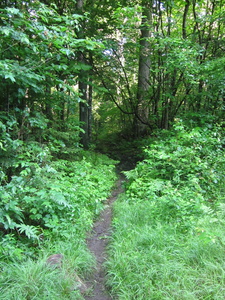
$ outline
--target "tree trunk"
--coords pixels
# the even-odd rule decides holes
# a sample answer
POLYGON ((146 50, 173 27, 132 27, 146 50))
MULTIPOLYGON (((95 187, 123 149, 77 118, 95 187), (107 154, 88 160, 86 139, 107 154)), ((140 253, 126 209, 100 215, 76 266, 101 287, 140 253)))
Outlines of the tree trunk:
MULTIPOLYGON (((80 72, 78 81, 79 93, 82 99, 82 100, 79 105, 79 118, 81 130, 80 135, 80 141, 84 148, 87 149, 89 145, 90 137, 90 130, 89 126, 90 122, 90 107, 91 103, 89 103, 88 98, 88 89, 87 80, 88 74, 87 76, 87 71, 81 70, 80 72)), ((77 0, 77 2, 76 6, 79 14, 83 14, 85 0, 77 0)), ((82 64, 82 65, 86 64, 85 56, 83 52, 81 50, 78 55, 78 62, 82 64)), ((85 22, 83 22, 83 27, 78 33, 78 38, 85 38, 85 33, 84 35, 85 27, 85 22)), ((91 99, 90 96, 89 99, 91 99)))
POLYGON ((191 4, 189 0, 186 0, 184 12, 183 16, 182 31, 182 35, 185 40, 187 36, 186 25, 186 24, 188 13, 189 8, 190 4, 191 4))
MULTIPOLYGON (((88 98, 87 96, 88 100, 88 144, 91 140, 92 130, 92 98, 93 90, 92 85, 89 85, 88 88, 88 98)), ((91 82, 91 79, 90 80, 91 82)))
POLYGON ((149 39, 151 35, 152 21, 152 1, 148 1, 148 3, 143 2, 143 8, 141 29, 140 44, 139 64, 138 75, 137 99, 137 107, 136 111, 137 113, 135 125, 136 129, 136 135, 139 136, 146 134, 148 128, 149 120, 149 107, 148 103, 149 97, 149 90, 150 62, 151 64, 150 57, 150 43, 149 39))
POLYGON ((87 99, 87 84, 86 84, 81 81, 79 83, 79 92, 83 94, 81 96, 83 101, 79 103, 79 117, 81 130, 80 135, 80 141, 84 148, 87 149, 89 144, 88 124, 89 119, 87 99))

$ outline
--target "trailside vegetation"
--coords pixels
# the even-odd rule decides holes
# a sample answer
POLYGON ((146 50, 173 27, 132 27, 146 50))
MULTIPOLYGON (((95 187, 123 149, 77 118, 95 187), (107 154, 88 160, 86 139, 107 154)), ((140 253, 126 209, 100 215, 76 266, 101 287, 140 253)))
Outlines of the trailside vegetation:
POLYGON ((116 179, 115 166, 117 162, 97 151, 125 160, 121 166, 128 168, 138 160, 142 160, 134 170, 126 172, 126 193, 115 206, 114 232, 110 252, 108 286, 121 299, 224 299, 224 239, 222 234, 224 211, 224 80, 224 38, 225 0, 179 0, 175 1, 125 0, 118 1, 102 0, 41 0, 2 0, 0 4, 0 299, 79 299, 80 293, 73 283, 78 281, 76 275, 83 276, 91 270, 94 263, 85 243, 85 236, 110 193, 116 179), (61 271, 45 269, 45 260, 51 253, 62 253, 65 258, 61 271))
POLYGON ((108 274, 108 287, 121 299, 223 299, 225 295, 224 285, 225 281, 224 263, 225 257, 224 247, 225 243, 224 234, 224 214, 225 210, 224 195, 225 178, 224 173, 225 164, 224 155, 224 146, 225 136, 224 127, 217 124, 206 123, 200 127, 189 121, 178 119, 174 125, 173 130, 158 132, 157 138, 146 140, 145 159, 137 164, 136 169, 124 172, 128 180, 126 184, 126 192, 114 206, 113 236, 109 251, 111 259, 107 262, 108 274))
POLYGON ((22 146, 16 149, 21 151, 20 159, 17 163, 16 172, 7 184, 2 177, 0 212, 0 220, 1 224, 0 233, 0 266, 1 270, 0 283, 1 299, 32 299, 36 297, 40 299, 58 299, 80 299, 79 286, 79 276, 83 277, 90 272, 94 266, 94 260, 88 250, 85 242, 86 234, 91 228, 94 220, 103 208, 106 200, 110 194, 116 178, 115 169, 116 162, 101 154, 90 152, 81 152, 79 160, 52 159, 48 146, 41 148, 37 145, 31 147, 29 153, 27 147, 25 154, 22 146), (64 256, 62 269, 52 269, 46 266, 47 256, 58 252, 64 256))

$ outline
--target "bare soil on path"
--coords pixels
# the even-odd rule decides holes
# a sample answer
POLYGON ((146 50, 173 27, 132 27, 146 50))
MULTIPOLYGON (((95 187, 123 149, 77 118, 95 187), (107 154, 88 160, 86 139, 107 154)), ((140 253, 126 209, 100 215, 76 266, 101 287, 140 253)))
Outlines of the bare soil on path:
POLYGON ((106 272, 104 268, 104 263, 108 257, 106 253, 109 237, 111 234, 112 210, 112 206, 113 202, 117 199, 118 195, 123 192, 123 185, 122 187, 123 179, 121 175, 116 184, 116 186, 112 193, 111 197, 107 200, 106 207, 102 212, 93 227, 92 231, 87 239, 87 244, 90 251, 92 252, 96 259, 96 266, 95 271, 87 281, 86 285, 90 290, 89 294, 85 296, 85 300, 111 300, 113 299, 110 294, 105 285, 106 276, 106 272))

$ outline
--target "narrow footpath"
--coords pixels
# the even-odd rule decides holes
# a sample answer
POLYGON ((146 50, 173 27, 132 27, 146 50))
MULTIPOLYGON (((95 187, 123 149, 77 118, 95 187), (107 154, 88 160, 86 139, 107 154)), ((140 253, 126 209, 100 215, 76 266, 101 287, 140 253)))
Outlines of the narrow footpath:
POLYGON ((104 269, 104 263, 107 259, 106 255, 106 251, 110 234, 111 234, 112 210, 112 205, 117 198, 119 194, 123 192, 123 186, 122 188, 123 179, 121 175, 116 184, 116 186, 111 196, 108 200, 106 204, 106 208, 101 212, 100 216, 94 225, 92 231, 87 239, 87 243, 88 247, 95 257, 96 259, 96 268, 94 274, 88 280, 86 283, 87 287, 92 291, 84 298, 87 300, 111 300, 113 299, 110 295, 106 288, 105 283, 106 277, 106 273, 104 269))

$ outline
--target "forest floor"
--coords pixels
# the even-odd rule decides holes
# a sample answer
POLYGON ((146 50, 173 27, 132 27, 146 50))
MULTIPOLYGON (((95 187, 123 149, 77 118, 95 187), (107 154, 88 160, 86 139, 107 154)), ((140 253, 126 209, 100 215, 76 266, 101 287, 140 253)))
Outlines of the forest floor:
POLYGON ((112 298, 107 290, 105 283, 106 279, 106 273, 104 267, 104 263, 107 258, 107 252, 106 254, 107 247, 111 233, 112 211, 112 206, 114 202, 123 191, 123 184, 124 179, 121 174, 117 181, 116 186, 112 193, 111 197, 107 200, 106 207, 100 215, 98 219, 95 223, 91 232, 87 239, 87 244, 89 249, 94 256, 96 260, 96 266, 94 274, 92 274, 86 283, 88 290, 91 290, 90 294, 85 297, 86 300, 111 300, 112 298))

